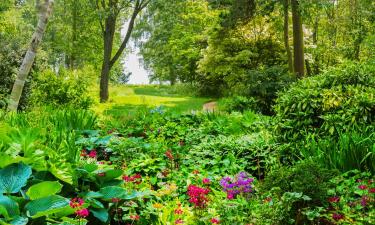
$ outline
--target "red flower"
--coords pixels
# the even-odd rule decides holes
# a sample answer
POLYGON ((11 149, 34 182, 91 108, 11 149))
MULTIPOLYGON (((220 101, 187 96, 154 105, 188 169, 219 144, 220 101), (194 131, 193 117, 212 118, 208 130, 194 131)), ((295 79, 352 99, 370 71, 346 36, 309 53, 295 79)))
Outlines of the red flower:
POLYGON ((358 188, 362 190, 368 189, 367 188, 367 186, 365 185, 359 185, 358 188))
POLYGON ((210 220, 212 224, 219 224, 220 222, 220 220, 216 218, 213 218, 210 220))
POLYGON ((210 182, 211 182, 209 178, 205 178, 202 180, 203 184, 210 184, 210 182))
POLYGON ((132 220, 136 220, 136 221, 140 219, 140 216, 138 215, 130 215, 130 219, 132 220))
POLYGON ((166 157, 171 160, 175 159, 174 158, 170 149, 168 149, 165 153, 166 157))
POLYGON ((336 196, 328 198, 328 201, 331 203, 336 203, 340 201, 340 197, 336 196))
POLYGON ((76 215, 80 217, 87 217, 89 214, 89 210, 85 208, 84 209, 78 210, 75 212, 76 215))
POLYGON ((74 198, 72 199, 71 199, 69 204, 71 208, 76 208, 80 207, 84 204, 84 200, 80 198, 74 198))
POLYGON ((114 203, 117 203, 121 200, 118 198, 113 198, 110 200, 114 203))
POLYGON ((336 213, 333 213, 332 218, 337 221, 343 219, 344 217, 344 215, 336 213))
POLYGON ((80 156, 85 157, 87 156, 87 152, 84 148, 81 152, 80 156))
POLYGON ((375 193, 375 188, 371 188, 367 191, 370 193, 375 193))
POLYGON ((180 208, 179 208, 175 210, 174 213, 179 215, 183 214, 183 210, 180 208))
POLYGON ((101 177, 104 177, 106 175, 105 172, 100 173, 96 174, 101 177))
POLYGON ((206 196, 210 191, 209 189, 203 188, 197 186, 191 185, 189 185, 187 194, 188 194, 190 198, 189 202, 193 203, 196 206, 194 207, 198 207, 202 208, 205 207, 208 200, 207 196, 206 196))
POLYGON ((96 158, 97 157, 97 153, 96 150, 91 150, 89 154, 87 155, 91 158, 96 158))
POLYGON ((185 222, 183 220, 179 218, 179 220, 178 218, 175 222, 175 224, 183 224, 185 222))

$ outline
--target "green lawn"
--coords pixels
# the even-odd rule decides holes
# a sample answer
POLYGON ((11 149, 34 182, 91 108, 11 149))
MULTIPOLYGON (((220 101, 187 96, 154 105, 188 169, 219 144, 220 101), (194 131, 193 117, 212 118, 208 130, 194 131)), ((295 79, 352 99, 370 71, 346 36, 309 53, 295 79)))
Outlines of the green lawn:
MULTIPOLYGON (((204 103, 205 103, 211 100, 209 98, 205 98, 186 96, 182 96, 174 92, 173 89, 167 86, 145 85, 140 86, 130 85, 116 85, 110 87, 110 100, 106 103, 99 103, 94 105, 93 110, 99 114, 118 118, 121 117, 128 117, 138 110, 146 108, 154 108, 160 106, 164 106, 166 109, 175 111, 181 113, 193 110, 201 110, 204 103)), ((97 89, 94 93, 98 93, 97 89)))

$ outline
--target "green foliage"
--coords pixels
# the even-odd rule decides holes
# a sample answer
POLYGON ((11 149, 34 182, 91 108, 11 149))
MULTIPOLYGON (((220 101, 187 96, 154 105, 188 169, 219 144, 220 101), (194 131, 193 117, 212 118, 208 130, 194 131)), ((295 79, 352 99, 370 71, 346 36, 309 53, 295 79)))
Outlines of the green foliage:
POLYGON ((232 112, 243 112, 247 110, 259 111, 258 110, 257 105, 257 101, 253 98, 249 98, 242 96, 237 96, 236 94, 236 96, 225 98, 220 99, 219 104, 219 109, 223 111, 231 113, 232 112))
POLYGON ((331 169, 337 169, 343 172, 356 169, 363 171, 368 171, 375 172, 375 134, 370 132, 370 133, 363 131, 362 133, 352 132, 341 133, 336 137, 319 138, 312 136, 311 138, 307 138, 303 146, 300 147, 302 157, 306 158, 310 158, 317 162, 319 162, 321 166, 331 169))
POLYGON ((36 77, 33 89, 32 99, 34 106, 48 105, 54 107, 67 107, 82 108, 86 109, 92 104, 92 100, 88 94, 88 89, 89 81, 85 70, 79 71, 60 71, 58 75, 48 70, 41 73, 36 77))
POLYGON ((375 93, 375 66, 372 64, 360 64, 348 63, 341 67, 330 70, 320 75, 308 78, 302 79, 280 94, 275 107, 277 123, 277 133, 282 140, 289 141, 301 139, 308 133, 313 133, 319 136, 337 136, 339 133, 351 130, 361 130, 370 129, 375 120, 375 99, 373 93, 375 93))
POLYGON ((12 164, 0 170, 0 194, 7 194, 16 193, 20 191, 22 187, 26 186, 27 181, 31 175, 31 169, 30 167, 23 164, 12 164))
POLYGON ((266 177, 261 187, 265 191, 270 190, 275 187, 280 188, 279 193, 289 192, 293 192, 302 193, 308 196, 312 199, 310 203, 315 206, 319 206, 325 201, 327 197, 327 190, 333 186, 328 182, 339 173, 333 170, 324 169, 318 164, 314 162, 310 161, 303 161, 291 167, 281 167, 272 171, 266 177))

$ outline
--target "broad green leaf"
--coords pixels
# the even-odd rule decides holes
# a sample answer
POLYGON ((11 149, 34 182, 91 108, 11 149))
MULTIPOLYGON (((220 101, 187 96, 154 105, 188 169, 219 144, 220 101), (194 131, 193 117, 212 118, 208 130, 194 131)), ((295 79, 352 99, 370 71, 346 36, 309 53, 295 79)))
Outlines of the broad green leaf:
POLYGON ((55 213, 57 213, 60 211, 64 211, 66 207, 69 207, 69 200, 61 196, 55 195, 54 195, 42 198, 31 201, 25 205, 26 210, 28 211, 28 215, 29 215, 34 218, 45 216, 55 213))
POLYGON ((105 223, 106 222, 108 221, 108 217, 109 217, 108 213, 106 209, 91 209, 90 211, 96 218, 105 223))
POLYGON ((20 213, 18 203, 13 200, 10 198, 6 196, 0 195, 0 214, 2 214, 7 218, 13 218, 19 215, 20 213), (5 212, 4 213, 4 208, 7 211, 5 212))
POLYGON ((52 195, 56 195, 55 194, 60 192, 62 187, 62 186, 59 182, 55 181, 45 181, 34 185, 29 188, 26 194, 30 197, 31 200, 33 200, 45 197, 52 195))
POLYGON ((22 217, 17 217, 13 219, 10 223, 12 225, 26 225, 28 222, 28 218, 22 217))
POLYGON ((126 194, 126 190, 123 188, 116 186, 107 186, 109 187, 105 187, 100 190, 99 193, 102 194, 103 198, 102 196, 103 199, 121 198, 122 196, 126 194))
POLYGON ((0 194, 3 193, 16 193, 20 191, 22 187, 24 187, 27 183, 28 178, 30 177, 32 172, 30 167, 21 163, 19 164, 13 164, 8 166, 1 170, 0 171, 0 194))

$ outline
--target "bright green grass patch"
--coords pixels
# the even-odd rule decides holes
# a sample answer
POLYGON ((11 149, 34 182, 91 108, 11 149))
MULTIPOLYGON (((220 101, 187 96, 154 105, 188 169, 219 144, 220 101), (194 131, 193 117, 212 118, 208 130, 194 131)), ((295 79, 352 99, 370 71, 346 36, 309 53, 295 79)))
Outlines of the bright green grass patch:
POLYGON ((211 99, 186 96, 181 96, 173 91, 172 89, 166 86, 146 85, 139 86, 123 85, 110 86, 110 100, 106 103, 97 103, 92 109, 99 114, 116 118, 127 117, 132 115, 138 110, 146 108, 154 108, 159 106, 163 106, 168 110, 172 110, 179 113, 188 112, 194 110, 201 110, 204 103, 208 102, 211 99))

